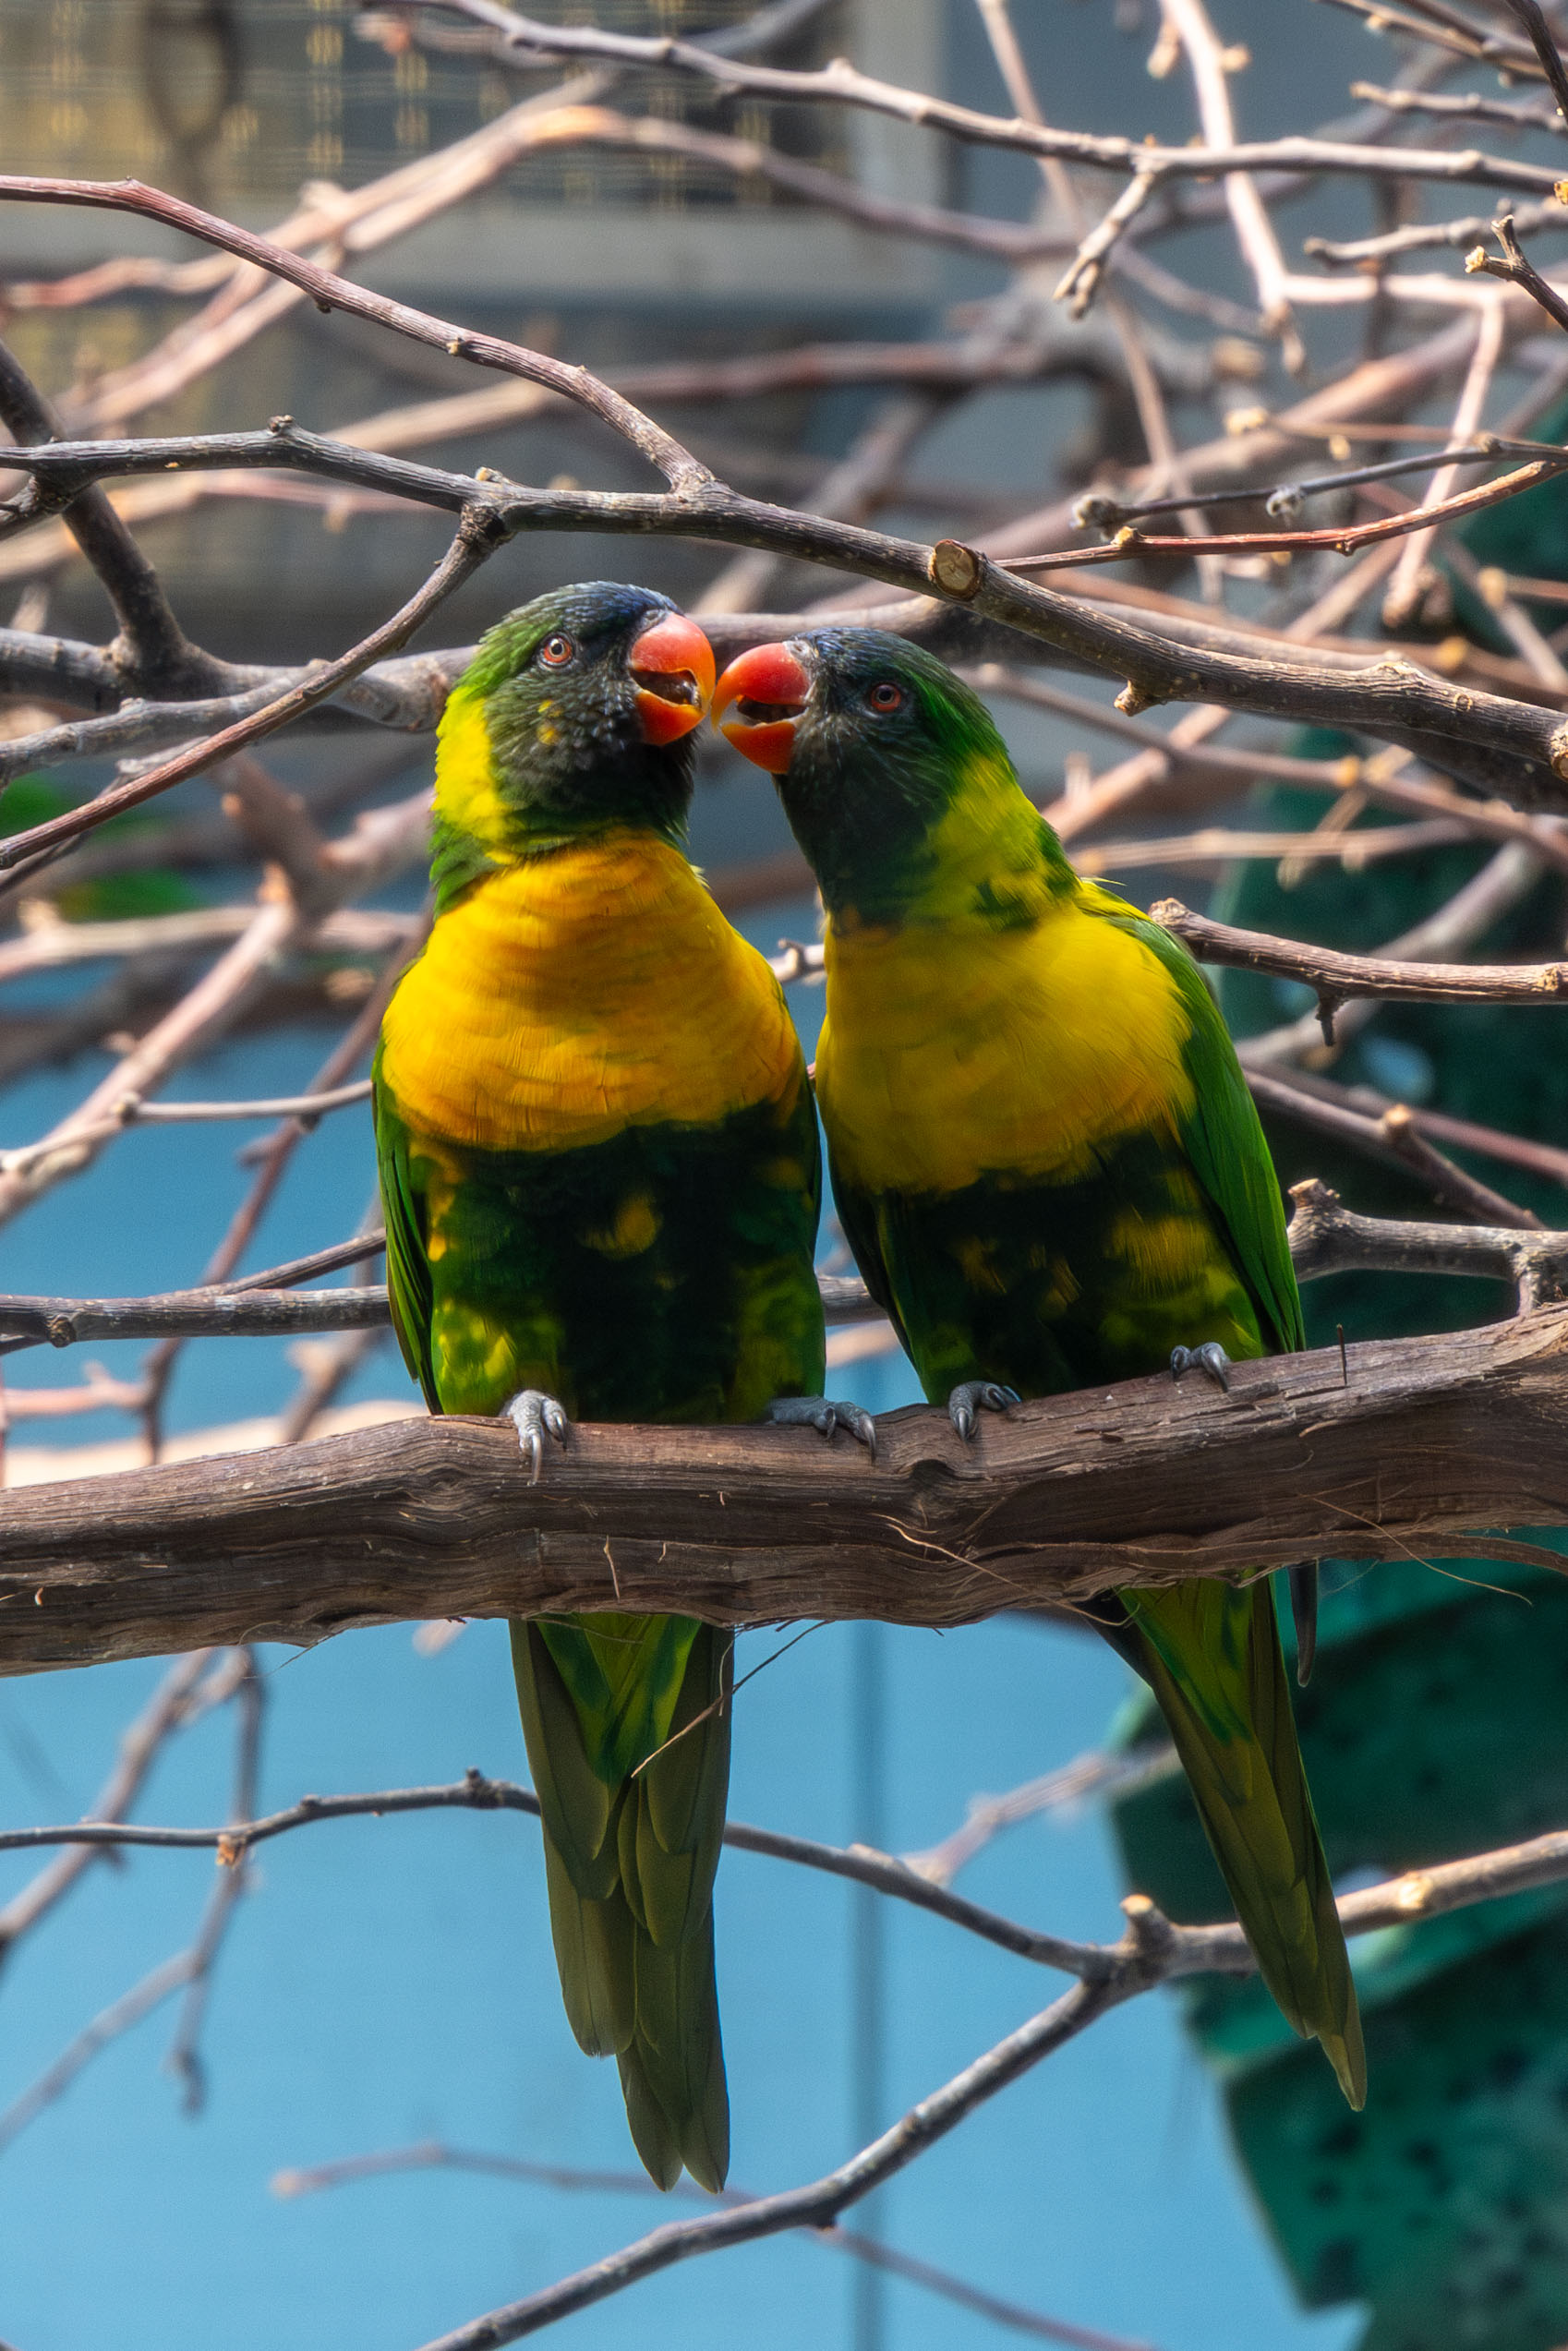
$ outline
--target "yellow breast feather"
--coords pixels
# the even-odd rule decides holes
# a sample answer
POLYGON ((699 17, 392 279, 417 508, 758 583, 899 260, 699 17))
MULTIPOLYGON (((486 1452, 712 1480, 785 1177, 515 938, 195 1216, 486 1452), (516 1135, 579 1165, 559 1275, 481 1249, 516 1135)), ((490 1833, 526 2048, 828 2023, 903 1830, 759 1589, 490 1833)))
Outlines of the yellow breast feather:
POLYGON ((685 858, 651 834, 627 829, 513 864, 485 879, 437 921, 425 953, 404 978, 385 1018, 380 1072, 403 1115, 423 1134, 490 1150, 563 1150, 607 1139, 633 1123, 717 1124, 732 1111, 769 1099, 790 1107, 804 1077, 800 1047, 778 983, 764 958, 731 929, 685 858))
POLYGON ((1091 914, 1068 897, 1031 925, 998 929, 975 921, 826 931, 827 1013, 816 1055, 816 1084, 843 1177, 868 1191, 955 1191, 989 1174, 1049 1182, 1072 1181, 1088 1172, 1094 1151, 1118 1136, 1151 1126, 1168 1130, 1193 1107, 1193 1088, 1181 1057, 1190 1025, 1175 983, 1156 957, 1130 933, 1091 914))

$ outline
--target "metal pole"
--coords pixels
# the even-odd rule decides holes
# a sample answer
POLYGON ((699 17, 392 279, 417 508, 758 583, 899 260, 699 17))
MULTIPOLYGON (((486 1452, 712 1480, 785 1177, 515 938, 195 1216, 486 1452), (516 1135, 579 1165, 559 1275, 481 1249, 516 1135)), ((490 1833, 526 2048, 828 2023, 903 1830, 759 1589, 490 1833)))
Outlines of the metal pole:
MULTIPOLYGON (((887 2111, 886 1988, 886 1904, 870 1887, 855 1887, 851 1899, 851 2116, 854 2147, 864 2147, 882 2130, 887 2111)), ((886 1795, 887 1666, 885 1629, 874 1621, 852 1626, 850 1723, 853 1813, 859 1840, 884 1851, 887 1835, 886 1795)), ((886 2275, 866 2261, 853 2264, 852 2351, 886 2351, 886 2275)), ((854 2224, 868 2235, 878 2235, 883 2197, 877 2192, 859 2206, 854 2224)))

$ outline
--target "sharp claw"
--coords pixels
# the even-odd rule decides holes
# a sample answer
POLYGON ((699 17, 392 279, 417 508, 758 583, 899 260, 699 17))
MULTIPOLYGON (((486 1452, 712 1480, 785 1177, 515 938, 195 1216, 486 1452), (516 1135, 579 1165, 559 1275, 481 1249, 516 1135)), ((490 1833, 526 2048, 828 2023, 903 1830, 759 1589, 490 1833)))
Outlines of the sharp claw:
POLYGON ((562 1447, 567 1443, 570 1422, 560 1401, 539 1391, 525 1390, 510 1400, 500 1416, 510 1420, 517 1431, 520 1450, 530 1462, 530 1485, 537 1485, 542 1470, 544 1432, 562 1447))
POLYGON ((855 1441, 866 1446, 874 1457, 876 1447, 874 1423, 872 1416, 853 1402, 828 1399, 826 1404, 826 1411, 834 1429, 841 1429, 855 1441))
POLYGON ((960 1438, 967 1442, 972 1440, 977 1427, 976 1410, 1001 1412, 1020 1401, 1018 1392, 1008 1386, 991 1380, 961 1382, 951 1392, 948 1401, 949 1418, 960 1438))
POLYGON ((853 1403, 810 1397, 780 1397, 769 1404, 764 1418, 776 1426, 813 1427, 828 1442, 840 1429, 868 1448, 874 1459, 876 1448, 873 1417, 853 1403))
POLYGON ((1228 1393, 1230 1359, 1220 1343, 1209 1342, 1193 1348, 1178 1345, 1171 1349, 1170 1367, 1173 1380, 1179 1380, 1188 1370, 1197 1367, 1228 1393))

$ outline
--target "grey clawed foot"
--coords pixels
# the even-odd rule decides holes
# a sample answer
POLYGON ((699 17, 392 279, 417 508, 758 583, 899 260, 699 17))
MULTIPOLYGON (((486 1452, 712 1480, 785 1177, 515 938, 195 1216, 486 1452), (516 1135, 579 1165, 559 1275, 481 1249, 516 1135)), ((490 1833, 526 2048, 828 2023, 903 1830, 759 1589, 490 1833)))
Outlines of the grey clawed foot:
POLYGON ((521 1450, 532 1462, 530 1484, 538 1483, 543 1459, 543 1437, 547 1434, 560 1445, 565 1446, 570 1420, 561 1402, 540 1390, 525 1389, 511 1399, 499 1417, 511 1420, 517 1431, 521 1450))
POLYGON ((1229 1391, 1230 1359, 1220 1343, 1209 1342, 1193 1348, 1177 1345, 1171 1351, 1170 1365, 1173 1380, 1179 1380, 1188 1369, 1199 1368, 1223 1390, 1229 1391))
POLYGON ((839 1429, 866 1447, 874 1460, 876 1453, 875 1426, 872 1416, 853 1403, 810 1396, 792 1396, 773 1399, 763 1417, 768 1424, 782 1426, 808 1426, 815 1429, 829 1441, 839 1429))
POLYGON ((958 1435, 967 1442, 973 1439, 977 1426, 977 1413, 982 1410, 1003 1412, 1010 1405, 1021 1402, 1019 1393, 1012 1388, 995 1381, 982 1380, 959 1383, 951 1391, 947 1403, 949 1417, 958 1435))

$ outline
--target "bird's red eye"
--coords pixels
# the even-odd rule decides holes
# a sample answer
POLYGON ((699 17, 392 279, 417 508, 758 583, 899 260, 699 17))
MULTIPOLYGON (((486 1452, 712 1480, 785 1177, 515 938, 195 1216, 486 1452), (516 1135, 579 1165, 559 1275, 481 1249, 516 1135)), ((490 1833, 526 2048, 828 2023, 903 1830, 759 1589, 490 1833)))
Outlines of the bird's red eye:
POLYGON ((564 633, 555 633, 545 639, 539 648, 539 659, 546 665, 555 667, 562 666, 571 661, 575 652, 573 641, 564 633))
POLYGON ((883 681, 872 685, 866 695, 867 705, 875 712, 885 715, 894 712, 902 706, 905 697, 902 690, 891 681, 883 681))

